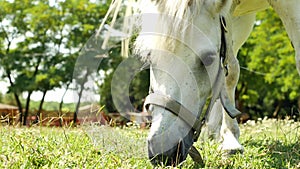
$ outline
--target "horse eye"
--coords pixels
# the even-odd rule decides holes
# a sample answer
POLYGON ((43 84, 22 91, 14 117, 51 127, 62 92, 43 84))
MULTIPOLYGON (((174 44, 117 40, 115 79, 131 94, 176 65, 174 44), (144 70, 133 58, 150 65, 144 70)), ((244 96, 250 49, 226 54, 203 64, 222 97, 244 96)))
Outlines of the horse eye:
POLYGON ((203 63, 204 66, 208 66, 212 64, 216 58, 217 55, 216 52, 214 52, 208 51, 210 52, 206 52, 202 54, 201 54, 200 58, 202 63, 203 63))

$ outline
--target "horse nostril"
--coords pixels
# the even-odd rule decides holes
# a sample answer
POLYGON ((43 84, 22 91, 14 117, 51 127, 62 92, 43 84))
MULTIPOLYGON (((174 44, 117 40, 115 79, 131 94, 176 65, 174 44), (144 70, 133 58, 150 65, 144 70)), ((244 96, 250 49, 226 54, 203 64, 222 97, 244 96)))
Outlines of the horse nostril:
POLYGON ((189 150, 193 143, 193 132, 191 132, 183 138, 179 138, 175 143, 177 142, 177 144, 170 144, 170 142, 166 142, 162 143, 160 139, 156 139, 153 137, 148 137, 147 144, 148 142, 148 157, 152 164, 156 166, 159 165, 175 166, 179 164, 186 159, 189 150))
POLYGON ((179 141, 179 144, 178 144, 172 148, 162 153, 157 153, 153 152, 151 146, 148 145, 148 156, 152 164, 156 166, 158 165, 175 166, 182 162, 186 157, 187 155, 185 150, 186 150, 184 146, 183 141, 179 141))

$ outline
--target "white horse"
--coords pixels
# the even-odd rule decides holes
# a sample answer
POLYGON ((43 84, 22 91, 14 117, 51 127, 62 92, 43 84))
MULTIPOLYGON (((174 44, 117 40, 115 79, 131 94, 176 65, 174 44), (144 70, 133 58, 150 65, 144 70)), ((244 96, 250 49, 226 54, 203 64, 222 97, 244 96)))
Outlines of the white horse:
POLYGON ((141 32, 136 40, 136 50, 146 62, 150 63, 151 81, 150 94, 146 99, 145 106, 152 114, 153 120, 148 139, 148 146, 149 158, 153 164, 164 163, 168 165, 175 165, 186 159, 188 152, 196 152, 191 150, 193 142, 198 138, 201 126, 201 118, 205 117, 206 132, 221 142, 220 149, 229 154, 243 151, 243 147, 238 140, 240 134, 238 125, 235 116, 239 113, 234 107, 234 95, 240 72, 239 64, 236 58, 239 49, 247 39, 254 25, 256 12, 272 6, 281 18, 292 42, 296 52, 296 61, 299 74, 300 72, 300 15, 299 6, 300 0, 141 0, 142 26, 141 32))

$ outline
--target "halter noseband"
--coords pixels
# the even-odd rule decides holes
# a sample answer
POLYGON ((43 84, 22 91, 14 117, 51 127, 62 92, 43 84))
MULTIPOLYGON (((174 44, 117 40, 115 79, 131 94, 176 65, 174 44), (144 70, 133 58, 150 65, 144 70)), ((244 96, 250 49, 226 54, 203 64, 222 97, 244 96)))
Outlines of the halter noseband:
MULTIPOLYGON (((225 18, 222 16, 220 16, 221 38, 221 43, 219 57, 220 55, 220 65, 216 79, 213 89, 217 89, 219 91, 212 91, 212 95, 210 98, 209 103, 205 111, 203 110, 198 116, 193 113, 188 109, 180 103, 171 97, 156 93, 157 92, 151 92, 145 99, 144 108, 148 111, 150 105, 158 106, 170 111, 188 124, 192 128, 193 132, 193 138, 195 143, 197 141, 201 132, 201 129, 209 112, 210 112, 214 104, 216 99, 220 96, 220 90, 222 83, 218 83, 221 79, 223 75, 222 69, 226 77, 228 74, 228 70, 226 62, 227 49, 226 36, 226 31, 227 33, 225 18), (194 124, 190 124, 190 123, 194 121, 194 124)), ((203 163, 202 157, 196 148, 192 146, 189 151, 189 154, 195 162, 203 163)), ((233 119, 237 114, 230 114, 230 112, 226 111, 233 119)))

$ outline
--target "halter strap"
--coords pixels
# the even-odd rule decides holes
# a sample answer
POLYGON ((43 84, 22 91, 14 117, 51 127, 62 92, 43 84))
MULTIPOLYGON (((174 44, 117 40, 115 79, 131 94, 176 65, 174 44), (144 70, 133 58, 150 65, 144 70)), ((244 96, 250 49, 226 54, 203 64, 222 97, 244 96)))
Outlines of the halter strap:
POLYGON ((180 103, 170 97, 156 93, 151 93, 146 97, 144 105, 147 111, 150 105, 155 105, 166 109, 173 113, 173 114, 177 116, 184 121, 196 132, 200 130, 202 125, 202 120, 201 120, 193 113, 180 103), (194 124, 191 124, 191 122, 194 122, 194 124))
MULTIPOLYGON (((204 116, 202 119, 194 114, 179 102, 167 96, 156 93, 150 93, 146 98, 144 103, 144 107, 147 111, 150 105, 154 105, 165 108, 184 121, 192 128, 193 132, 193 138, 194 142, 196 142, 201 132, 201 129, 205 121, 206 117, 213 105, 212 99, 213 101, 214 97, 213 95, 210 100, 210 101, 204 116), (190 123, 194 121, 194 125, 190 123)), ((192 145, 188 152, 188 153, 194 161, 200 164, 203 164, 203 160, 199 152, 194 145, 192 145)), ((202 112, 200 115, 201 116, 202 112)))
POLYGON ((225 35, 228 31, 226 26, 226 22, 224 16, 220 16, 220 21, 221 35, 221 39, 220 54, 219 53, 220 57, 221 63, 223 70, 224 68, 225 76, 229 75, 228 74, 228 68, 226 62, 227 48, 226 35, 225 35))

